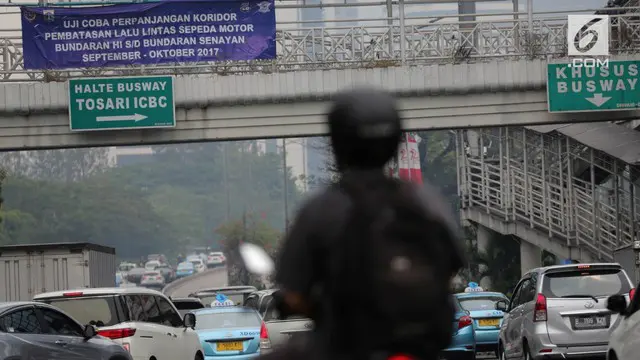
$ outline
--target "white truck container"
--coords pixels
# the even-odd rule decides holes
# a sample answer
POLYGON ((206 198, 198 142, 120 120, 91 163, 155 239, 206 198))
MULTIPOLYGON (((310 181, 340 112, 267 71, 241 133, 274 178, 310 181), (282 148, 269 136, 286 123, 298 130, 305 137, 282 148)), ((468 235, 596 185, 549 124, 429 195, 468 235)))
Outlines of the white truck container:
POLYGON ((115 286, 116 258, 114 248, 88 243, 53 243, 47 244, 0 246, 0 301, 30 301, 35 295, 46 292, 71 289, 115 286))

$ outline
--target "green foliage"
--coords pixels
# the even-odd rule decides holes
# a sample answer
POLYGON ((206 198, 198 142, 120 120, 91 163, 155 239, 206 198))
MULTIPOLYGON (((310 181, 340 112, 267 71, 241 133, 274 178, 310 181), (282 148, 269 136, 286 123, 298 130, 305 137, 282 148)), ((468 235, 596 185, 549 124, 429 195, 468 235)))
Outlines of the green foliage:
POLYGON ((260 288, 264 287, 263 280, 257 276, 249 274, 241 265, 242 263, 238 251, 239 244, 246 242, 258 245, 273 254, 282 235, 279 231, 275 229, 263 220, 259 219, 253 214, 245 214, 241 219, 228 222, 224 224, 215 231, 222 237, 223 251, 227 254, 229 273, 229 279, 230 285, 235 285, 248 284, 260 288))
POLYGON ((53 151, 38 155, 35 159, 15 153, 4 154, 0 160, 11 165, 12 173, 3 184, 0 178, 0 194, 5 194, 6 202, 0 216, 6 219, 0 226, 0 244, 59 242, 65 241, 82 242, 87 241, 115 247, 121 258, 132 259, 151 253, 163 252, 170 256, 194 245, 212 245, 215 249, 217 240, 222 237, 219 227, 246 212, 258 214, 260 220, 255 231, 257 242, 270 243, 259 234, 271 234, 266 229, 284 229, 284 180, 287 179, 289 209, 293 209, 301 196, 290 170, 284 175, 281 156, 274 154, 257 154, 253 141, 231 143, 210 143, 160 146, 154 148, 154 154, 148 162, 97 171, 82 163, 104 152, 93 149, 79 149, 57 153, 53 151), (74 169, 73 176, 63 177, 65 167, 74 169))

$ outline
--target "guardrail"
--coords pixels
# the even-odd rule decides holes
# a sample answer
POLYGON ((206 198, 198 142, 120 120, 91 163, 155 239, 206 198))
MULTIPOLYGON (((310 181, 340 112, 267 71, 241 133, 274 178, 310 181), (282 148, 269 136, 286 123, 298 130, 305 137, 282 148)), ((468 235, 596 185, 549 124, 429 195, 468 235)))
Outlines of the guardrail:
MULTIPOLYGON (((490 130, 484 130, 481 139, 491 139, 492 146, 485 156, 473 156, 466 153, 459 144, 458 159, 458 179, 462 208, 475 208, 498 216, 506 222, 517 222, 538 230, 571 246, 582 248, 593 254, 596 258, 611 261, 616 248, 640 239, 640 188, 637 184, 640 174, 639 170, 602 152, 587 147, 561 135, 542 134, 521 128, 501 128, 490 130)), ((462 132, 458 132, 458 143, 463 144, 462 132)))
MULTIPOLYGON (((319 69, 334 69, 356 67, 383 67, 432 63, 455 63, 497 58, 509 59, 563 57, 567 54, 566 34, 567 24, 567 13, 542 12, 529 14, 525 13, 501 12, 503 13, 465 14, 465 18, 476 19, 472 21, 459 21, 460 16, 424 17, 399 17, 347 20, 322 20, 322 24, 337 24, 321 27, 308 28, 309 24, 298 22, 280 22, 277 27, 277 59, 272 61, 181 63, 173 65, 143 66, 112 68, 76 69, 60 71, 32 71, 24 69, 20 29, 0 30, 0 81, 63 81, 69 77, 98 76, 118 76, 152 74, 172 74, 177 75, 215 73, 223 75, 262 72, 267 73, 319 69), (355 22, 359 26, 344 26, 355 22)), ((612 53, 634 53, 640 50, 640 20, 638 16, 638 6, 606 10, 611 15, 610 48, 612 53)), ((578 13, 594 13, 597 9, 575 11, 578 13)))
POLYGON ((167 285, 162 289, 162 293, 167 294, 165 295, 170 295, 171 291, 172 291, 188 282, 211 274, 215 272, 219 272, 226 269, 226 267, 216 267, 218 268, 208 269, 200 273, 195 274, 190 276, 179 279, 176 280, 167 285))

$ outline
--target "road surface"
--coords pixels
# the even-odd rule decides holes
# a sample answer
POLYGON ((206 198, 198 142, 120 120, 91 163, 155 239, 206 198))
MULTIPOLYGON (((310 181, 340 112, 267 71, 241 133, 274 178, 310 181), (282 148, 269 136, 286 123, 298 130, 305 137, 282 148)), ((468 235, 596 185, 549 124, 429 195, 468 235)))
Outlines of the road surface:
POLYGON ((193 276, 193 279, 186 280, 179 285, 167 292, 166 295, 174 297, 186 297, 191 293, 204 288, 219 287, 226 286, 228 281, 226 268, 217 268, 205 270, 205 272, 199 275, 193 276))

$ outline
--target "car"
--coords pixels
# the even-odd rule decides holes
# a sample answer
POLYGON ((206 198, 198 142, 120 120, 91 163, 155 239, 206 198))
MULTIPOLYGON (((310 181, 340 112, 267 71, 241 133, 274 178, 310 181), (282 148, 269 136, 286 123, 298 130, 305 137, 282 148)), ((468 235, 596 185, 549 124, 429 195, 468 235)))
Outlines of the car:
POLYGON ((152 271, 159 267, 161 265, 160 261, 156 260, 152 260, 145 263, 144 269, 148 271, 152 271))
POLYGON ((460 293, 454 295, 462 308, 467 311, 473 320, 473 324, 475 332, 476 346, 476 352, 490 352, 498 354, 498 343, 500 328, 504 313, 495 308, 498 301, 503 301, 508 302, 508 298, 503 293, 485 291, 480 287, 471 287, 473 290, 460 293))
POLYGON ((196 273, 203 272, 206 268, 206 266, 203 260, 199 258, 192 258, 191 260, 187 260, 192 263, 194 267, 196 273))
POLYGON ((147 257, 147 261, 157 261, 163 264, 167 262, 166 260, 166 256, 162 254, 149 254, 147 257))
POLYGON ((160 271, 164 278, 166 283, 170 283, 171 281, 175 280, 176 276, 174 269, 169 265, 167 264, 162 264, 156 268, 156 271, 160 271))
POLYGON ((96 326, 99 335, 109 338, 127 349, 134 359, 204 359, 204 353, 197 334, 194 329, 196 320, 194 314, 187 314, 182 318, 169 299, 161 292, 145 288, 137 287, 135 288, 88 288, 50 292, 36 295, 33 300, 55 306, 81 322, 96 326))
POLYGON ((207 306, 208 306, 215 301, 218 294, 223 294, 237 305, 242 305, 250 294, 258 290, 252 286, 230 286, 228 287, 222 287, 201 289, 193 293, 189 294, 189 297, 194 297, 198 298, 207 306))
POLYGON ((441 352, 441 358, 449 360, 474 360, 476 357, 476 342, 475 331, 472 318, 469 311, 464 310, 456 297, 452 295, 452 300, 455 310, 455 315, 453 319, 453 334, 451 342, 448 348, 441 352))
POLYGON ((166 283, 164 277, 160 271, 147 271, 143 276, 140 285, 142 286, 156 288, 160 288, 160 289, 164 287, 166 283))
POLYGON ((118 270, 121 272, 126 273, 132 269, 136 268, 137 266, 136 264, 129 262, 121 262, 119 265, 118 270))
POLYGON ((607 360, 636 360, 640 351, 640 344, 636 333, 640 332, 640 296, 634 296, 635 287, 629 295, 629 302, 625 295, 618 294, 610 296, 607 300, 607 309, 621 318, 621 322, 612 332, 607 352, 607 360))
POLYGON ((186 261, 179 264, 176 270, 176 278, 181 278, 193 275, 196 272, 195 267, 192 262, 186 261))
POLYGON ((187 313, 198 309, 205 308, 204 304, 197 298, 170 298, 170 299, 178 311, 182 316, 187 313))
POLYGON ((578 354, 583 357, 605 359, 611 332, 621 323, 621 317, 606 308, 606 299, 611 295, 622 295, 627 301, 633 294, 633 286, 626 273, 618 263, 592 263, 590 264, 574 264, 550 266, 533 269, 526 273, 518 283, 509 302, 497 302, 496 308, 505 312, 499 336, 499 351, 501 358, 546 359, 564 359, 578 354))
POLYGON ((243 303, 243 307, 251 308, 257 311, 264 321, 268 336, 269 342, 260 351, 267 352, 271 348, 276 349, 285 345, 290 341, 307 335, 309 331, 313 330, 313 321, 307 318, 299 316, 293 316, 283 320, 276 316, 277 313, 273 299, 274 295, 278 290, 276 289, 271 289, 252 292, 243 303))
POLYGON ((259 356, 261 347, 268 344, 268 336, 265 325, 257 312, 253 309, 231 306, 233 307, 218 307, 201 309, 194 312, 196 319, 196 329, 201 341, 206 360, 222 357, 232 357, 237 360, 250 359, 259 356))
POLYGON ((141 268, 137 267, 139 268, 134 268, 128 271, 127 276, 127 278, 126 276, 128 282, 136 284, 140 284, 141 280, 143 276, 146 271, 144 268, 141 268))
POLYGON ((208 268, 213 268, 215 267, 224 265, 226 261, 226 259, 223 253, 221 252, 211 252, 208 256, 207 258, 206 265, 208 268))
POLYGON ((94 326, 90 325, 83 326, 63 311, 53 306, 39 302, 8 302, 0 303, 0 341, 3 359, 50 359, 55 358, 72 360, 97 359, 124 360, 132 360, 131 356, 122 346, 100 336, 95 336, 99 333, 94 326))

